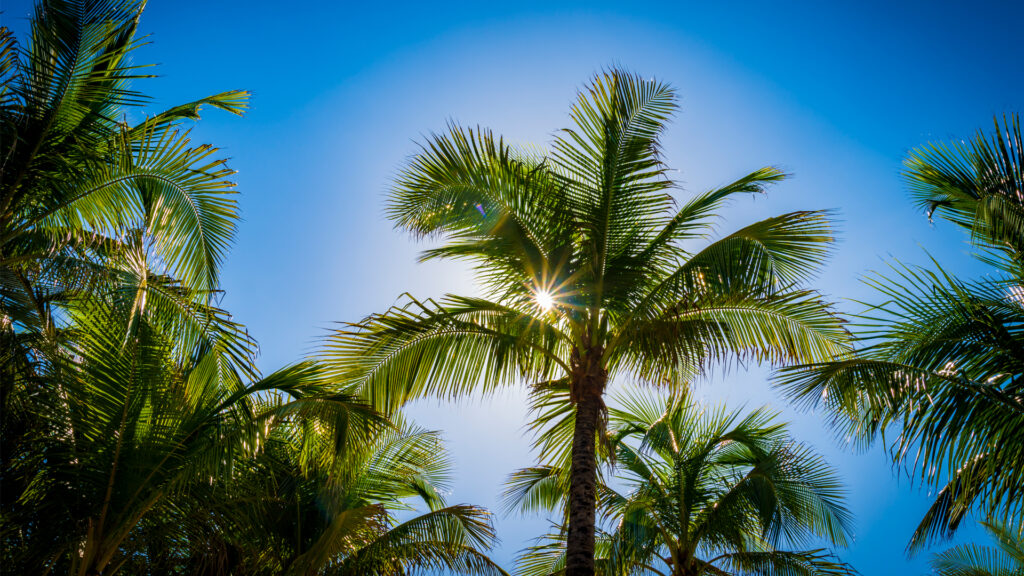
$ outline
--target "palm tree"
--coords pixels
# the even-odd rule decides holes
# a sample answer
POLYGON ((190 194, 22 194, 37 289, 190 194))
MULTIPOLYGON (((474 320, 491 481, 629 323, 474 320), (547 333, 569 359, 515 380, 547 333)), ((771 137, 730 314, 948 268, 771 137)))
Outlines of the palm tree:
MULTIPOLYGON (((626 397, 610 413, 610 441, 618 474, 599 488, 601 515, 612 528, 599 537, 598 571, 605 576, 642 574, 672 576, 771 574, 850 575, 856 572, 822 548, 806 549, 809 543, 823 539, 830 545, 846 546, 851 516, 842 503, 842 486, 825 461, 805 446, 794 442, 773 414, 762 408, 745 415, 694 403, 685 393, 663 400, 650 397, 626 397)), ((540 466, 514 473, 505 496, 511 507, 526 512, 564 507, 565 466, 540 466)), ((565 566, 565 536, 562 532, 527 550, 519 562, 521 576, 545 576, 563 573, 565 566)))
POLYGON ((141 244, 151 269, 178 280, 190 296, 209 303, 218 288, 218 267, 233 236, 238 215, 229 179, 232 173, 210 145, 193 146, 182 121, 196 118, 204 104, 239 114, 245 109, 247 93, 239 91, 226 92, 174 107, 131 125, 125 119, 148 101, 145 95, 131 88, 130 82, 147 77, 142 66, 130 63, 143 2, 106 0, 43 0, 36 6, 26 44, 20 44, 6 27, 0 28, 0 309, 0 327, 6 344, 5 367, 55 342, 65 307, 80 293, 105 288, 112 263, 141 244))
POLYGON ((303 422, 278 428, 267 440, 266 448, 226 486, 227 495, 214 494, 194 512, 169 518, 169 522, 193 522, 196 526, 179 560, 193 572, 216 565, 230 574, 270 574, 399 575, 445 571, 465 574, 506 575, 482 553, 496 540, 487 511, 475 506, 446 504, 442 493, 447 490, 451 466, 437 433, 412 427, 398 418, 391 428, 351 448, 340 458, 321 432, 303 422), (417 499, 428 508, 426 512, 413 515, 408 499, 417 499), (309 450, 311 443, 320 449, 309 450))
POLYGON ((828 219, 822 212, 795 212, 757 222, 695 251, 692 242, 711 230, 711 218, 733 196, 762 192, 785 175, 765 167, 721 188, 696 195, 677 210, 670 192, 676 188, 662 159, 659 138, 676 107, 674 90, 665 84, 613 69, 595 76, 572 108, 573 127, 560 131, 549 154, 537 155, 513 148, 487 131, 451 127, 446 135, 433 135, 398 177, 388 203, 388 214, 399 226, 417 236, 443 238, 442 245, 424 252, 423 259, 458 258, 474 263, 483 297, 448 296, 440 301, 415 299, 333 334, 324 353, 340 378, 360 385, 373 405, 392 410, 407 400, 427 393, 446 398, 525 382, 543 394, 551 388, 564 390, 573 417, 567 574, 593 574, 596 479, 595 442, 603 424, 605 384, 619 373, 671 387, 687 382, 710 362, 741 358, 779 362, 824 360, 844 350, 846 332, 820 295, 802 286, 826 257, 832 237, 828 219))
POLYGON ((906 176, 919 206, 968 230, 981 258, 994 266, 992 275, 971 282, 952 275, 935 262, 934 269, 895 265, 892 277, 878 275, 870 280, 887 302, 871 308, 860 320, 862 347, 856 353, 830 362, 797 366, 783 372, 781 383, 788 393, 809 405, 825 404, 843 435, 866 443, 888 429, 897 431, 890 450, 896 462, 908 463, 928 485, 938 488, 938 496, 911 538, 912 551, 939 537, 950 537, 972 509, 1003 522, 1024 520, 1024 406, 1020 400, 1024 391, 1024 304, 1021 285, 1024 280, 1024 195, 1024 151, 1019 120, 1015 115, 987 135, 980 132, 970 143, 938 144, 913 151, 906 163, 906 176))
MULTIPOLYGON (((183 124, 207 104, 239 115, 248 96, 235 90, 178 106, 131 125, 126 119, 148 100, 128 83, 148 76, 129 62, 143 1, 44 0, 35 9, 27 42, 20 45, 6 27, 0 28, 0 390, 4 559, 7 565, 33 572, 48 568, 89 574, 110 566, 141 519, 199 469, 213 470, 215 454, 239 449, 224 432, 253 439, 257 432, 249 398, 272 384, 301 389, 307 385, 300 373, 290 385, 277 374, 261 380, 254 367, 255 344, 228 314, 211 304, 218 286, 218 267, 234 233, 237 211, 226 169, 211 146, 193 147, 183 124)), ((299 410, 303 402, 256 415, 266 421, 282 410, 299 410)))
POLYGON ((979 546, 971 544, 958 546, 934 555, 931 564, 934 573, 940 576, 1019 576, 1024 574, 1024 541, 1019 530, 1013 530, 1002 524, 991 522, 982 522, 984 526, 996 540, 997 548, 979 546))
POLYGON ((139 538, 139 528, 165 505, 173 505, 204 484, 211 486, 238 473, 237 463, 256 454, 276 427, 301 424, 318 429, 342 455, 346 444, 358 445, 385 426, 384 420, 350 393, 337 390, 313 363, 298 364, 249 383, 218 350, 201 341, 191 348, 157 323, 132 314, 131 303, 96 300, 75 306, 70 323, 74 341, 58 355, 47 357, 37 373, 44 383, 16 399, 4 419, 25 423, 19 436, 5 436, 4 477, 5 522, 2 533, 5 567, 25 573, 57 572, 86 575, 114 572, 131 558, 132 542, 139 538))

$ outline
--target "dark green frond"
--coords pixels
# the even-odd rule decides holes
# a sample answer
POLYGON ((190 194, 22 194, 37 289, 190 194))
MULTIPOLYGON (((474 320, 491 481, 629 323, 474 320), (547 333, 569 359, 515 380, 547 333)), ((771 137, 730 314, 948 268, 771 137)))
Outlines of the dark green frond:
POLYGON ((934 572, 940 576, 1015 576, 1024 572, 1024 542, 1019 531, 995 522, 982 522, 996 541, 997 547, 982 546, 975 544, 964 544, 934 555, 931 561, 934 572))
POLYGON ((994 130, 989 134, 979 131, 970 141, 930 144, 912 151, 905 162, 904 175, 916 204, 930 216, 937 214, 968 230, 974 242, 983 248, 988 247, 1001 252, 1013 268, 1019 270, 1024 261, 1024 198, 1020 195, 1024 187, 1024 150, 1019 117, 1014 114, 999 121, 998 117, 994 119, 994 130))

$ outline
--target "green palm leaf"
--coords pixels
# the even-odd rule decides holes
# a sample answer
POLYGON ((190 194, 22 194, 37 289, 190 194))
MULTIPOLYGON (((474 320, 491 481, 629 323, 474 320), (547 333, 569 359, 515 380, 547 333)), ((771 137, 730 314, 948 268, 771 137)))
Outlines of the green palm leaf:
POLYGON ((971 141, 932 144, 913 150, 905 162, 904 172, 916 205, 931 216, 937 214, 970 231, 972 240, 984 250, 993 250, 1001 254, 1010 270, 1020 270, 1024 253, 1024 208, 1020 196, 1024 181, 1024 150, 1019 117, 1012 114, 1001 122, 995 117, 993 133, 987 135, 979 130, 971 141))
POLYGON ((1024 573, 1024 544, 1019 531, 995 522, 982 522, 987 530, 996 540, 997 547, 980 546, 975 544, 964 544, 934 555, 931 561, 932 569, 940 576, 1015 576, 1024 573))

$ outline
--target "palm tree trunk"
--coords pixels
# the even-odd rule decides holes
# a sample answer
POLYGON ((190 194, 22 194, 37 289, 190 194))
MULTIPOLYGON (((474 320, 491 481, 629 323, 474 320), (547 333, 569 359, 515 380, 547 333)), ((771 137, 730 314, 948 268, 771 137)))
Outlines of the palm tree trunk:
POLYGON ((606 372, 600 366, 600 351, 591 350, 583 360, 574 352, 571 394, 576 406, 576 412, 571 460, 569 500, 569 520, 566 557, 566 576, 593 576, 595 572, 594 554, 595 540, 597 464, 596 459, 596 438, 604 407, 602 396, 607 378, 606 372))

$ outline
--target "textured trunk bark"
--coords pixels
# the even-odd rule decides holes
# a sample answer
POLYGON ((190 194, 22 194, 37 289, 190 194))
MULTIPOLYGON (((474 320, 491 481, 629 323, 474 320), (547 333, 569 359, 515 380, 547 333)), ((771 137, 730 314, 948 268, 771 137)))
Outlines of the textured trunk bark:
POLYGON ((571 459, 569 504, 569 520, 566 557, 566 576, 592 576, 596 573, 594 560, 597 468, 595 441, 601 423, 604 406, 602 398, 607 377, 599 362, 601 350, 591 350, 584 357, 573 353, 572 398, 576 406, 576 414, 571 459))
POLYGON ((594 558, 596 502, 596 468, 595 437, 601 409, 599 397, 585 396, 576 405, 576 418, 572 450, 569 502, 569 524, 567 540, 566 576, 593 576, 595 569, 594 558))

